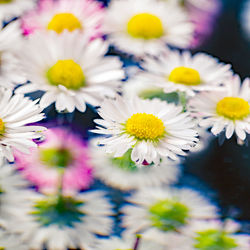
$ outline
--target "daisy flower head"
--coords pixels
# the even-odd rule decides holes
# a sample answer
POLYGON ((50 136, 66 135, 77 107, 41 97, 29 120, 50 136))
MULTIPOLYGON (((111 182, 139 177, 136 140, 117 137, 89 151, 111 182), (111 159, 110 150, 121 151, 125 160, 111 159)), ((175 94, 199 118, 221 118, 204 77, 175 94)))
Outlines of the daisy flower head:
POLYGON ((22 236, 25 241, 27 241, 28 249, 43 249, 44 246, 47 250, 79 249, 93 249, 93 246, 96 241, 98 236, 107 236, 111 233, 112 223, 111 214, 112 216, 112 207, 106 198, 104 193, 100 191, 89 191, 72 196, 46 196, 35 193, 31 198, 33 204, 28 214, 26 221, 21 225, 14 225, 18 230, 22 231, 22 236), (25 232, 23 229, 25 226, 25 232))
POLYGON ((217 220, 213 220, 196 222, 192 225, 191 229, 186 232, 191 238, 190 244, 189 245, 189 249, 192 250, 196 249, 199 250, 207 249, 230 250, 245 250, 250 248, 250 236, 242 233, 238 233, 240 229, 240 225, 234 221, 229 219, 224 222, 217 220))
MULTIPOLYGON (((22 44, 22 39, 18 21, 13 21, 6 26, 1 28, 0 33, 0 62, 1 60, 0 67, 0 85, 6 88, 14 88, 18 84, 26 82, 25 76, 20 65, 20 61, 17 56, 17 52, 20 48, 22 44)), ((1 7, 1 1, 0 4, 1 7)))
POLYGON ((36 31, 53 31, 59 34, 66 30, 70 32, 77 30, 84 34, 90 38, 94 38, 102 35, 101 30, 102 23, 104 14, 104 9, 101 4, 96 1, 92 0, 76 0, 72 1, 66 0, 40 0, 36 9, 29 12, 23 16, 22 21, 22 25, 23 33, 26 35, 34 33, 36 31))
POLYGON ((147 57, 142 65, 145 71, 142 71, 140 75, 140 80, 154 83, 155 87, 161 88, 166 93, 177 92, 184 92, 188 96, 194 96, 197 91, 213 90, 221 87, 221 85, 224 81, 232 76, 231 65, 227 64, 221 63, 216 59, 204 53, 198 53, 193 55, 188 51, 181 52, 176 50, 169 51, 169 50, 158 58, 147 57))
POLYGON ((105 100, 98 112, 103 119, 96 119, 95 121, 99 126, 93 132, 110 136, 99 140, 99 145, 104 145, 106 153, 111 153, 115 157, 122 157, 128 150, 132 149, 131 156, 132 161, 140 165, 145 161, 149 164, 153 163, 158 165, 161 158, 168 157, 177 160, 177 155, 183 155, 187 154, 182 150, 189 150, 197 140, 197 132, 193 129, 195 125, 188 113, 182 113, 182 107, 164 102, 157 99, 151 100, 143 100, 136 97, 128 99, 117 96, 115 100, 105 100))
POLYGON ((163 184, 173 184, 177 179, 179 175, 179 169, 177 163, 166 158, 161 159, 159 165, 149 164, 145 162, 139 167, 131 158, 132 149, 129 149, 123 156, 119 157, 113 157, 112 154, 106 154, 104 149, 102 147, 98 147, 97 143, 100 139, 98 138, 92 140, 91 145, 91 163, 93 164, 94 172, 95 176, 99 179, 106 183, 106 184, 122 190, 126 190, 137 189, 148 186, 159 186, 163 184))
MULTIPOLYGON (((11 223, 17 223, 17 222, 21 223, 26 215, 26 213, 30 207, 30 203, 29 199, 31 192, 27 187, 27 182, 23 179, 19 173, 15 171, 14 167, 11 165, 5 164, 0 166, 0 226, 8 230, 11 223)), ((1 236, 1 232, 0 235, 0 247, 2 243, 1 236)), ((16 232, 14 228, 11 232, 16 232)))
POLYGON ((0 249, 5 250, 5 249, 8 250, 26 250, 28 249, 24 242, 22 242, 20 235, 16 234, 10 233, 9 232, 2 229, 0 229, 0 249))
POLYGON ((0 3, 0 20, 3 21, 10 21, 12 18, 17 17, 21 15, 26 11, 33 8, 35 6, 36 2, 36 0, 1 0, 0 3))
POLYGON ((225 133, 227 139, 230 139, 235 132, 238 138, 243 141, 246 139, 246 134, 250 132, 250 105, 249 107, 250 99, 250 82, 249 78, 246 78, 241 87, 241 81, 239 75, 235 75, 230 79, 225 82, 225 90, 216 92, 217 91, 209 92, 210 93, 205 92, 198 95, 189 101, 188 108, 200 121, 199 123, 201 127, 211 128, 211 132, 215 135, 221 134, 221 132, 225 133))
POLYGON ((56 193, 62 181, 62 191, 66 194, 73 194, 79 190, 88 188, 93 181, 92 170, 89 160, 89 155, 87 145, 75 134, 69 132, 68 130, 60 128, 48 129, 44 134, 46 139, 40 143, 38 148, 32 150, 28 156, 17 151, 15 152, 16 166, 24 176, 27 179, 37 186, 39 190, 45 193, 56 193))
POLYGON ((156 242, 170 246, 174 238, 177 241, 183 242, 183 231, 189 228, 195 220, 201 220, 215 218, 217 217, 217 209, 198 193, 190 189, 182 188, 184 189, 156 188, 147 188, 139 191, 131 196, 128 200, 133 205, 127 205, 122 208, 122 212, 124 213, 123 221, 123 225, 126 229, 126 233, 130 234, 139 233, 147 239, 154 238, 156 242))
POLYGON ((120 50, 139 57, 143 56, 145 53, 154 54, 158 53, 160 47, 165 44, 183 48, 188 47, 191 41, 193 32, 193 25, 189 21, 185 12, 175 4, 160 2, 156 2, 153 0, 113 0, 109 6, 104 21, 104 31, 107 33, 109 42, 120 50), (116 13, 122 13, 119 15, 116 13))
POLYGON ((30 149, 37 146, 33 139, 41 138, 41 132, 45 130, 45 128, 41 126, 30 126, 26 124, 28 124, 37 122, 41 120, 45 117, 42 112, 42 108, 36 103, 39 100, 33 101, 26 97, 21 94, 16 94, 12 96, 12 91, 0 88, 0 159, 6 158, 10 161, 14 161, 13 150, 14 148, 24 153, 30 153, 30 149))
POLYGON ((75 108, 82 112, 86 111, 86 102, 97 107, 105 96, 114 96, 115 90, 124 76, 124 72, 122 69, 122 64, 118 58, 114 57, 103 57, 108 49, 108 44, 99 39, 90 42, 86 36, 80 36, 78 32, 69 33, 65 32, 59 37, 56 33, 43 34, 35 34, 28 39, 26 46, 23 50, 20 55, 23 59, 23 68, 32 82, 17 89, 17 92, 27 93, 40 90, 45 92, 41 99, 40 104, 44 108, 55 102, 56 109, 60 112, 62 111, 73 112, 75 108))

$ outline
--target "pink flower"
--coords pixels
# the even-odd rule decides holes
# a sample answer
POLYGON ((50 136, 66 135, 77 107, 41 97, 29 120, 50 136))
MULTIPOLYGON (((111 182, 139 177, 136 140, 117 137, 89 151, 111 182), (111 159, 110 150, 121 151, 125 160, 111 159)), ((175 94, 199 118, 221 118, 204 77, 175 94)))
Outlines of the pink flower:
POLYGON ((48 30, 52 30, 60 33, 66 30, 69 31, 79 30, 87 35, 92 39, 102 36, 101 26, 103 19, 105 10, 101 4, 93 0, 76 0, 72 1, 66 0, 60 0, 56 1, 52 0, 40 0, 38 4, 37 8, 29 12, 22 18, 21 23, 24 35, 28 35, 34 33, 35 31, 48 30))
POLYGON ((87 147, 82 140, 77 137, 77 135, 71 133, 65 129, 59 128, 55 128, 46 130, 45 135, 46 139, 35 149, 31 149, 31 154, 27 155, 17 151, 15 152, 16 162, 16 168, 20 170, 26 179, 27 179, 38 187, 40 191, 47 193, 56 193, 60 187, 60 183, 62 183, 62 189, 64 194, 70 195, 82 189, 87 189, 93 181, 92 171, 92 167, 89 162, 89 155, 87 147))
POLYGON ((214 25, 217 19, 218 14, 220 13, 221 7, 221 2, 218 0, 185 0, 185 7, 187 10, 190 16, 192 22, 194 23, 195 27, 195 36, 192 43, 191 47, 196 47, 201 45, 213 31, 214 25))

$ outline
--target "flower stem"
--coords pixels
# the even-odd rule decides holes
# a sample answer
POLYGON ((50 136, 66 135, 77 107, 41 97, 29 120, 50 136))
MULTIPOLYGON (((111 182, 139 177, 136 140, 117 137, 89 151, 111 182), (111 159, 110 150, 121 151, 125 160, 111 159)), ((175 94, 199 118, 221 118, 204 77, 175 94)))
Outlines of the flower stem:
POLYGON ((64 169, 57 170, 59 171, 58 189, 58 195, 59 197, 63 195, 63 185, 64 173, 64 169))
POLYGON ((183 107, 183 112, 187 111, 186 110, 187 102, 187 97, 185 93, 186 92, 178 92, 179 100, 179 105, 180 103, 183 107))
POLYGON ((138 249, 141 237, 140 235, 136 235, 136 240, 133 250, 137 250, 138 249))

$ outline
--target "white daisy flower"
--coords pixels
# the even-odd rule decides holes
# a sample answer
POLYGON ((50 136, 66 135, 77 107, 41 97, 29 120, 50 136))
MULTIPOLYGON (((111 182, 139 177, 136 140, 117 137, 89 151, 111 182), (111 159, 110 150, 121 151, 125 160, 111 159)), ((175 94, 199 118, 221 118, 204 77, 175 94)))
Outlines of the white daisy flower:
POLYGON ((21 56, 23 60, 24 69, 27 73, 32 83, 19 87, 16 92, 28 93, 40 90, 45 92, 41 99, 40 104, 42 107, 46 107, 55 102, 57 111, 64 111, 73 112, 76 108, 83 113, 86 109, 86 102, 97 107, 105 96, 114 96, 115 90, 120 83, 119 81, 124 77, 124 72, 122 69, 122 64, 117 57, 103 57, 108 49, 108 44, 99 39, 89 42, 87 37, 81 35, 77 32, 64 32, 59 37, 56 33, 52 32, 49 34, 35 34, 27 41, 26 46, 23 50, 21 56))
POLYGON ((108 35, 108 40, 119 49, 125 52, 141 57, 146 53, 155 54, 158 52, 162 45, 168 44, 172 46, 184 48, 189 46, 192 38, 193 30, 193 24, 189 21, 185 12, 175 4, 160 2, 157 3, 153 0, 112 0, 107 12, 104 22, 104 30, 108 35), (122 13, 119 15, 116 13, 122 13))
POLYGON ((13 148, 14 148, 24 153, 29 153, 31 147, 35 147, 38 145, 32 140, 41 137, 41 132, 45 130, 45 128, 41 126, 27 126, 27 124, 33 123, 37 122, 41 120, 45 117, 43 113, 41 113, 42 109, 37 104, 37 100, 32 102, 29 98, 25 97, 21 94, 17 94, 12 97, 12 90, 6 90, 0 87, 0 159, 3 159, 5 157, 10 161, 14 161, 13 152, 13 148))
POLYGON ((12 234, 6 231, 2 230, 0 230, 0 249, 5 250, 28 250, 28 248, 25 244, 21 239, 19 235, 17 234, 12 234))
POLYGON ((169 246, 173 245, 173 239, 180 244, 185 241, 185 236, 183 236, 183 231, 189 228, 192 223, 197 220, 209 219, 217 217, 216 208, 196 192, 190 189, 147 188, 138 192, 133 195, 127 200, 134 205, 127 205, 122 208, 124 214, 123 221, 123 225, 126 229, 126 233, 130 234, 139 233, 147 239, 154 238, 156 242, 169 246))
MULTIPOLYGON (((134 236, 129 236, 131 237, 126 236, 122 238, 116 237, 112 236, 114 237, 112 237, 108 239, 101 239, 99 240, 96 248, 93 249, 96 250, 133 250, 136 245, 136 237, 134 236)), ((150 250, 154 249, 161 250, 165 250, 165 247, 156 243, 152 241, 146 240, 140 238, 137 245, 137 250, 150 250)))
POLYGON ((202 249, 235 250, 243 250, 250 249, 250 236, 245 234, 239 233, 240 228, 239 224, 231 220, 227 220, 224 222, 217 220, 209 220, 211 221, 195 222, 191 228, 185 233, 192 238, 189 244, 189 250, 199 249, 204 250, 202 249))
MULTIPOLYGON (((30 209, 30 204, 29 197, 31 192, 27 188, 27 184, 21 176, 17 173, 12 165, 2 165, 0 168, 0 226, 8 229, 11 223, 21 223, 26 213, 30 209)), ((2 243, 0 235, 0 248, 2 243)), ((15 232, 15 229, 11 231, 15 232)))
POLYGON ((33 202, 33 206, 26 217, 26 221, 21 225, 12 225, 22 233, 23 240, 27 241, 29 249, 41 249, 44 247, 49 250, 64 250, 68 248, 93 249, 93 244, 95 243, 97 235, 109 235, 111 232, 112 224, 112 220, 110 216, 112 213, 111 206, 104 196, 104 193, 100 191, 89 191, 77 195, 73 197, 67 196, 46 196, 35 193, 30 197, 33 202))
MULTIPOLYGON (((122 87, 122 92, 124 97, 129 98, 135 96, 139 97, 143 99, 154 99, 156 98, 166 102, 178 104, 178 103, 182 104, 179 96, 177 92, 167 93, 163 93, 163 89, 155 87, 151 82, 145 82, 144 80, 140 81, 137 81, 133 79, 125 82, 122 87)), ((198 126, 195 127, 195 128, 199 135, 199 141, 197 142, 195 146, 190 149, 191 152, 198 152, 208 147, 207 146, 213 138, 213 135, 209 132, 198 126)))
POLYGON ((182 113, 182 107, 164 102, 157 99, 151 100, 144 100, 137 98, 127 99, 117 96, 116 100, 105 100, 99 110, 99 114, 104 120, 98 119, 94 121, 103 127, 98 126, 93 132, 111 136, 100 140, 99 144, 105 146, 106 153, 113 153, 115 157, 121 157, 130 149, 132 148, 131 159, 139 165, 145 161, 149 164, 154 163, 157 165, 162 157, 169 157, 177 161, 177 155, 187 155, 183 150, 189 150, 198 139, 196 138, 197 134, 193 128, 195 125, 188 113, 182 113))
MULTIPOLYGON (((1 59, 0 68, 0 85, 7 88, 14 88, 16 84, 25 83, 26 79, 20 65, 20 61, 16 55, 16 51, 21 48, 22 42, 21 31, 20 31, 18 22, 14 21, 9 24, 0 30, 0 61, 1 59)), ((1 2, 0 5, 1 8, 1 2)))
POLYGON ((171 161, 166 158, 161 160, 158 166, 151 164, 144 163, 144 166, 137 166, 131 159, 131 149, 126 152, 122 157, 116 157, 116 158, 111 155, 105 153, 102 147, 97 147, 96 143, 100 139, 94 139, 91 143, 91 162, 94 168, 94 173, 96 177, 100 179, 108 185, 112 186, 119 189, 124 190, 138 189, 147 186, 159 186, 164 183, 169 185, 175 182, 178 177, 180 172, 176 162, 171 161))
POLYGON ((224 81, 232 76, 231 65, 227 64, 221 63, 216 59, 204 53, 199 53, 192 56, 189 51, 180 52, 176 50, 170 51, 168 50, 156 58, 146 57, 142 65, 145 70, 140 73, 138 77, 138 81, 149 82, 158 88, 162 89, 166 93, 176 92, 177 91, 186 93, 189 96, 194 96, 196 91, 211 91, 219 88, 224 81))
POLYGON ((197 129, 199 136, 199 142, 191 149, 190 150, 191 153, 197 153, 202 151, 206 149, 207 149, 211 142, 214 138, 214 137, 209 131, 205 129, 200 127, 197 125, 196 129, 197 129))
POLYGON ((211 127, 211 132, 215 135, 217 135, 224 131, 227 139, 230 139, 235 132, 237 136, 240 140, 245 140, 246 136, 246 133, 250 133, 250 105, 249 107, 250 99, 250 82, 249 78, 245 79, 241 87, 241 81, 238 75, 235 75, 229 80, 225 82, 226 87, 224 91, 205 93, 207 92, 202 93, 198 95, 194 98, 190 100, 188 109, 194 113, 201 121, 199 122, 200 126, 208 128, 211 127))
POLYGON ((76 0, 72 1, 66 0, 40 0, 38 5, 36 9, 31 11, 22 17, 22 24, 23 32, 27 35, 37 31, 46 30, 44 31, 53 30, 59 34, 63 31, 66 30, 70 32, 76 30, 78 30, 86 35, 91 38, 94 38, 102 35, 101 31, 101 27, 103 22, 103 18, 105 11, 101 3, 96 1, 90 0, 76 0))
POLYGON ((19 16, 25 12, 26 11, 34 7, 36 3, 36 0, 1 0, 0 3, 0 20, 3 20, 8 21, 13 18, 19 16))

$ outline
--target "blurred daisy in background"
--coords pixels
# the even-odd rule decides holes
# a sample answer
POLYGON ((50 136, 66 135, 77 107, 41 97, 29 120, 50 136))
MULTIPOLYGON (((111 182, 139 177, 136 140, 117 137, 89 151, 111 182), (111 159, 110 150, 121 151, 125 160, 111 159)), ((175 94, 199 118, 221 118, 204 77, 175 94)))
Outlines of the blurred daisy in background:
MULTIPOLYGON (((218 11, 218 7, 221 5, 221 1, 219 0, 178 0, 180 5, 181 4, 183 5, 189 10, 191 10, 193 8, 198 9, 196 10, 204 11, 204 12, 209 14, 215 13, 218 11)), ((176 0, 172 0, 175 1, 177 1, 176 0)))
POLYGON ((206 92, 202 93, 191 99, 187 108, 200 120, 199 125, 206 128, 211 128, 211 132, 215 135, 225 132, 226 138, 230 139, 235 132, 237 137, 241 140, 245 141, 246 137, 246 133, 250 133, 250 108, 249 104, 250 100, 250 82, 249 78, 246 78, 241 87, 241 81, 239 76, 235 75, 229 80, 225 81, 225 90, 217 92, 215 91, 207 93, 206 92))
MULTIPOLYGON (((168 96, 170 99, 170 96, 166 93, 164 93, 162 88, 156 87, 155 84, 150 81, 145 81, 143 77, 141 79, 141 73, 137 72, 139 73, 134 78, 130 78, 128 81, 124 82, 122 86, 121 87, 121 91, 124 97, 127 98, 135 97, 139 97, 143 99, 155 99, 155 98, 168 101, 168 96)), ((178 101, 178 95, 176 100, 178 101)))
MULTIPOLYGON (((20 61, 17 56, 17 52, 22 46, 22 42, 21 32, 19 28, 19 21, 13 21, 6 26, 0 30, 0 85, 7 88, 14 88, 16 84, 26 83, 26 79, 20 65, 20 61)), ((1 1, 0 6, 1 8, 1 1)))
POLYGON ((178 243, 185 242, 182 237, 184 237, 182 232, 188 229, 194 221, 215 218, 217 217, 217 208, 211 204, 197 192, 190 189, 149 188, 146 188, 134 194, 127 199, 133 205, 126 205, 121 210, 124 214, 123 221, 123 225, 126 229, 126 233, 129 234, 139 233, 146 238, 154 238, 156 242, 169 246, 174 245, 173 240, 176 242, 181 241, 178 243))
POLYGON ((26 97, 21 94, 17 94, 12 96, 12 91, 0 88, 0 160, 6 158, 10 161, 14 161, 13 149, 17 149, 24 153, 30 153, 30 149, 37 146, 33 140, 41 137, 42 136, 41 132, 47 129, 41 126, 30 126, 26 124, 28 124, 37 122, 41 120, 45 117, 43 113, 41 113, 43 109, 37 104, 38 100, 33 101, 26 97))
POLYGON ((250 236, 246 234, 239 233, 241 226, 237 223, 231 220, 227 220, 224 222, 217 220, 209 220, 211 221, 195 222, 192 226, 186 233, 190 236, 192 240, 190 241, 189 248, 190 250, 199 249, 204 249, 233 250, 245 250, 250 248, 250 236))
MULTIPOLYGON (((217 20, 218 15, 220 12, 222 5, 220 0, 173 0, 176 2, 187 12, 190 19, 193 23, 195 28, 194 37, 193 41, 192 42, 191 47, 195 47, 199 46, 210 36, 214 29, 215 24, 217 20)), ((166 1, 170 1, 168 0, 163 0, 166 1)))
POLYGON ((106 154, 104 149, 96 145, 100 138, 95 138, 91 143, 91 150, 92 156, 91 162, 94 168, 94 173, 96 177, 106 183, 106 184, 122 190, 126 190, 137 189, 148 186, 159 186, 164 183, 170 185, 177 181, 179 174, 180 170, 176 162, 166 159, 161 159, 159 165, 149 164, 148 165, 145 161, 143 166, 139 166, 131 159, 131 155, 132 149, 128 150, 123 156, 114 158, 111 154, 106 154))
POLYGON ((180 52, 176 50, 170 51, 168 50, 157 58, 147 57, 141 65, 145 71, 143 71, 137 75, 138 81, 149 82, 158 88, 163 89, 163 92, 168 93, 179 91, 179 92, 183 92, 189 96, 194 96, 197 91, 213 90, 218 89, 223 82, 232 76, 231 65, 222 63, 217 59, 204 53, 198 53, 193 56, 189 51, 180 52))
MULTIPOLYGON (((149 81, 144 77, 144 73, 141 72, 141 69, 137 68, 134 75, 129 78, 128 80, 121 85, 121 90, 120 90, 122 94, 125 98, 138 97, 142 99, 154 99, 156 98, 161 100, 164 101, 177 104, 179 103, 179 98, 178 93, 173 92, 171 93, 164 93, 162 88, 157 87, 155 83, 156 82, 149 81)), ((153 59, 153 60, 150 62, 155 64, 155 67, 158 67, 158 62, 153 59)), ((162 57, 161 53, 158 58, 162 57)))
POLYGON ((195 30, 194 39, 192 42, 191 47, 197 47, 204 43, 207 39, 212 33, 215 27, 222 5, 221 0, 183 0, 185 1, 180 0, 180 2, 184 3, 184 7, 187 11, 191 19, 195 26, 195 30))
POLYGON ((241 17, 241 22, 242 28, 245 34, 245 36, 249 41, 250 39, 250 1, 248 0, 247 0, 242 4, 241 17))
POLYGON ((58 128, 53 128, 47 130, 44 134, 46 139, 40 143, 38 148, 32 150, 30 155, 23 154, 17 151, 15 152, 16 166, 27 179, 38 187, 41 192, 48 193, 56 193, 61 181, 62 183, 62 190, 64 194, 73 194, 80 190, 88 188, 93 181, 92 168, 89 159, 89 153, 86 144, 77 135, 72 133, 66 129, 58 128))
MULTIPOLYGON (((114 236, 108 239, 101 239, 99 240, 96 248, 93 249, 96 250, 131 250, 129 249, 133 250, 136 245, 136 237, 134 236, 135 237, 129 236, 131 237, 126 236, 122 238, 116 237, 114 236)), ((161 250, 165 250, 165 247, 156 243, 152 241, 146 240, 140 238, 136 249, 139 250, 150 250, 154 249, 161 250)))
POLYGON ((22 25, 23 33, 27 35, 32 33, 36 31, 52 30, 59 34, 66 30, 70 32, 77 30, 89 37, 95 37, 103 35, 101 30, 104 14, 104 9, 101 4, 96 1, 92 0, 76 0, 72 1, 66 0, 40 0, 36 9, 31 11, 24 15, 21 21, 22 25))
POLYGON ((75 197, 58 195, 56 196, 46 196, 35 193, 30 198, 33 202, 25 222, 21 225, 12 225, 22 233, 22 237, 28 243, 28 249, 43 249, 44 246, 47 250, 64 249, 71 248, 75 249, 79 248, 84 249, 93 249, 93 245, 97 239, 97 235, 108 235, 111 233, 112 223, 111 215, 112 215, 111 205, 104 196, 104 193, 100 191, 90 191, 73 196, 75 197))
POLYGON ((107 11, 104 22, 104 32, 107 33, 109 42, 118 49, 124 52, 140 57, 146 53, 153 54, 157 54, 161 48, 165 44, 177 47, 185 48, 189 46, 193 37, 193 26, 185 12, 180 7, 175 4, 161 2, 157 2, 154 0, 112 0, 107 11))
POLYGON ((22 14, 35 6, 36 2, 36 0, 1 0, 0 3, 0 20, 3 21, 9 21, 14 18, 21 15, 22 14))
POLYGON ((124 78, 124 72, 122 68, 122 64, 117 57, 104 57, 108 49, 108 44, 99 39, 89 42, 87 36, 82 36, 77 32, 71 33, 65 32, 59 37, 56 33, 44 34, 37 34, 30 37, 20 55, 22 59, 23 68, 31 81, 29 84, 19 87, 16 92, 27 93, 40 90, 45 92, 41 99, 40 104, 42 107, 46 107, 55 102, 56 111, 62 111, 73 112, 75 108, 82 112, 86 111, 86 102, 97 107, 105 96, 114 96, 116 89, 120 83, 120 80, 124 78))
MULTIPOLYGON (((132 237, 128 239, 124 239, 117 237, 114 236, 108 239, 100 239, 97 244, 97 248, 96 246, 95 250, 115 250, 120 249, 120 250, 124 249, 129 250, 134 248, 136 237, 132 237)), ((140 247, 139 246, 138 250, 142 249, 140 247)), ((145 248, 143 249, 144 250, 145 248)))
POLYGON ((7 250, 26 250, 28 249, 26 245, 22 241, 20 235, 16 234, 9 233, 8 231, 3 231, 5 230, 0 229, 0 249, 7 250))
MULTIPOLYGON (((0 226, 4 228, 9 229, 10 223, 22 223, 25 219, 26 213, 29 211, 30 205, 29 197, 32 192, 28 188, 28 184, 14 169, 12 165, 5 164, 0 167, 0 226)), ((0 230, 0 248, 3 243, 2 233, 0 230)), ((16 231, 13 227, 12 233, 16 231)))
POLYGON ((104 119, 93 120, 98 124, 97 129, 91 132, 108 135, 111 137, 100 139, 99 145, 104 145, 106 153, 112 153, 114 158, 121 157, 130 149, 132 149, 131 156, 132 161, 140 165, 145 161, 149 164, 153 163, 158 165, 162 157, 169 157, 175 160, 178 159, 177 155, 183 155, 187 154, 182 150, 188 150, 198 141, 197 137, 197 132, 193 129, 195 125, 188 113, 182 113, 182 107, 164 102, 157 99, 151 100, 144 100, 137 98, 128 99, 117 96, 115 100, 105 100, 98 111, 99 115, 104 119))

